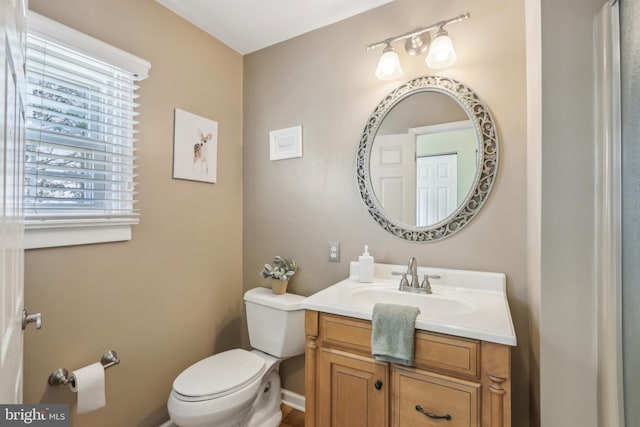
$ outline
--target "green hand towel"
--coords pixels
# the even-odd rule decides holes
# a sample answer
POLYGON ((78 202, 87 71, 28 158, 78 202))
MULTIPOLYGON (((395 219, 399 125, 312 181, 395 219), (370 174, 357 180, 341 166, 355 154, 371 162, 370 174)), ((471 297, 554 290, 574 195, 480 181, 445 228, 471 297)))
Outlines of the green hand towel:
POLYGON ((371 346, 372 353, 376 359, 401 364, 408 366, 412 364, 414 353, 414 342, 415 320, 420 311, 417 307, 413 307, 393 304, 378 303, 373 307, 371 346))

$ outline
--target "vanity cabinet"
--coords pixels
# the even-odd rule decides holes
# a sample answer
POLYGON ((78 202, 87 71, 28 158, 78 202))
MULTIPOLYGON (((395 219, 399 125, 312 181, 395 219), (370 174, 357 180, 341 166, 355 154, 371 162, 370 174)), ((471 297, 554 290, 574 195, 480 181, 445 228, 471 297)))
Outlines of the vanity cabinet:
POLYGON ((305 389, 305 427, 410 427, 414 426, 481 427, 511 427, 511 375, 509 346, 471 339, 416 330, 414 363, 411 367, 378 361, 371 354, 371 321, 307 310, 305 320, 306 346, 305 389))

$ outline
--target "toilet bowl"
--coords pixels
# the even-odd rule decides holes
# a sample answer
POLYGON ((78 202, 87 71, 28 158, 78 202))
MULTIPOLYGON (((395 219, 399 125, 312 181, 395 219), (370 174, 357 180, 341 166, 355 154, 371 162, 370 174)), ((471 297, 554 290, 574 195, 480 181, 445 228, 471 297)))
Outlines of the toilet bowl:
POLYGON ((234 349, 211 356, 192 365, 182 372, 174 381, 167 405, 171 421, 181 427, 278 427, 281 420, 280 402, 281 391, 278 365, 286 358, 304 353, 304 310, 299 306, 304 297, 292 294, 274 295, 268 288, 257 288, 246 292, 245 297, 249 335, 253 350, 234 349))

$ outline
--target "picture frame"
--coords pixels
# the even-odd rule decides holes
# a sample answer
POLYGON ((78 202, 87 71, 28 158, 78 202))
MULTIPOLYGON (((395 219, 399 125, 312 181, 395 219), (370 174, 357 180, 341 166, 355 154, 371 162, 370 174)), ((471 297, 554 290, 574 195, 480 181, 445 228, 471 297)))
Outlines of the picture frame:
POLYGON ((209 183, 216 183, 217 177, 217 155, 218 133, 218 122, 177 108, 174 111, 174 136, 173 169, 172 178, 209 183))
POLYGON ((302 157, 302 126, 295 126, 293 127, 270 131, 270 161, 289 159, 302 157))

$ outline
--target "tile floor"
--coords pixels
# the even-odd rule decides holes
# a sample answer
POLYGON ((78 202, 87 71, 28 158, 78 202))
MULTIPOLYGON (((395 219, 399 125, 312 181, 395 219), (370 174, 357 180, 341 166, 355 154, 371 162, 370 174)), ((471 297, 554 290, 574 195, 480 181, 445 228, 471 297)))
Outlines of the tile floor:
POLYGON ((283 417, 280 427, 304 427, 304 413, 289 407, 283 404, 281 407, 282 411, 283 417))

